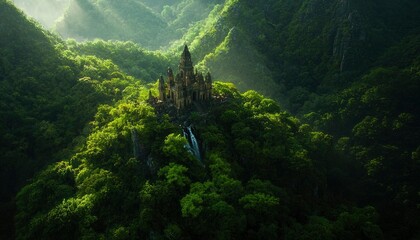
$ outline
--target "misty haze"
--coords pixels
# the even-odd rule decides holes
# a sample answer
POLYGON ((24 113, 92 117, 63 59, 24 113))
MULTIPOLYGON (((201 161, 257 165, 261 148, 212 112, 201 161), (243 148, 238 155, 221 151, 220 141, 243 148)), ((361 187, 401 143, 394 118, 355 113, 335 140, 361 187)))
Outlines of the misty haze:
POLYGON ((290 240, 325 239, 420 240, 420 35, 420 4, 415 0, 157 0, 0 0, 0 239, 283 239, 290 240))

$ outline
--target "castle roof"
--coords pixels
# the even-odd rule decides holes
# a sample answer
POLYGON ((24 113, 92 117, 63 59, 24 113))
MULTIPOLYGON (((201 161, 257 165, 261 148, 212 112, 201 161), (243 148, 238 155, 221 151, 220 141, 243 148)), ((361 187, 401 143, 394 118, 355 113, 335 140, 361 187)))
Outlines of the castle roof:
POLYGON ((181 58, 186 59, 191 59, 191 55, 190 53, 187 45, 185 45, 184 48, 183 52, 181 56, 181 58))

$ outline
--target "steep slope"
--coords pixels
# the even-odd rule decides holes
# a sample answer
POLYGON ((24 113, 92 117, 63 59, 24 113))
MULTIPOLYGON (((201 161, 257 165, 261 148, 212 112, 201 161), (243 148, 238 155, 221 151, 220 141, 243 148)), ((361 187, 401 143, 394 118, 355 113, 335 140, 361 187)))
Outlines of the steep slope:
POLYGON ((121 97, 120 88, 135 80, 120 73, 117 67, 109 61, 105 61, 94 57, 83 57, 77 56, 66 50, 64 45, 54 36, 43 30, 36 24, 30 21, 9 2, 1 0, 0 5, 0 14, 2 18, 0 26, 0 103, 0 165, 1 239, 8 239, 13 232, 13 201, 15 193, 38 171, 50 163, 54 162, 67 155, 83 138, 75 139, 82 133, 86 123, 91 119, 99 103, 109 103, 121 97))
POLYGON ((64 38, 72 37, 79 40, 84 40, 97 38, 119 40, 132 40, 144 44, 148 46, 153 45, 158 34, 165 30, 166 24, 159 16, 155 14, 148 8, 138 1, 127 0, 115 2, 106 0, 105 1, 73 0, 65 14, 63 19, 58 22, 55 28, 64 38))
MULTIPOLYGON (((19 168, 22 174, 34 166, 19 166, 19 164, 29 164, 34 163, 25 158, 34 150, 29 141, 35 144, 29 137, 23 138, 26 134, 36 131, 24 128, 35 124, 34 119, 54 116, 45 116, 53 113, 54 106, 46 105, 53 103, 53 99, 63 94, 63 90, 71 87, 74 83, 75 79, 71 77, 72 69, 66 68, 66 63, 55 49, 53 43, 56 39, 51 35, 46 34, 33 23, 28 21, 25 17, 6 1, 2 1, 0 7, 1 14, 4 20, 0 22, 1 33, 1 63, 0 74, 1 94, 0 101, 2 105, 1 110, 1 151, 3 167, 13 163, 17 164, 14 171, 7 173, 6 169, 2 168, 2 190, 7 192, 17 191, 17 186, 23 184, 15 179, 9 181, 8 177, 13 178, 19 168), (52 72, 61 72, 61 77, 52 76, 52 72)), ((11 195, 4 193, 0 195, 7 199, 11 195)))
POLYGON ((191 43, 193 53, 203 59, 199 66, 210 66, 217 74, 244 87, 256 87, 260 79, 256 66, 265 66, 264 77, 270 78, 279 85, 264 91, 278 99, 291 111, 304 115, 306 120, 320 129, 334 135, 336 147, 344 151, 352 169, 345 173, 340 170, 337 174, 349 174, 356 179, 348 193, 362 203, 369 203, 379 208, 387 239, 407 239, 419 237, 418 209, 415 204, 420 202, 417 192, 419 179, 417 172, 419 168, 418 156, 420 136, 419 123, 419 84, 418 73, 420 6, 414 1, 263 1, 229 1, 211 14, 209 18, 193 27, 181 40, 191 43), (229 74, 234 66, 238 74, 229 74), (243 62, 253 62, 249 65, 242 65, 243 62), (237 38, 232 38, 232 32, 236 33, 237 38))
POLYGON ((153 49, 166 48, 169 42, 179 39, 188 28, 192 24, 207 17, 208 14, 216 3, 221 1, 190 0, 176 1, 160 1, 126 0, 117 2, 108 0, 103 1, 83 0, 74 0, 71 3, 64 16, 56 25, 55 30, 65 38, 74 38, 78 40, 91 40, 97 38, 108 40, 134 41, 149 49, 153 49))
POLYGON ((95 40, 93 41, 87 41, 82 43, 78 43, 74 41, 67 41, 66 43, 68 48, 75 53, 82 55, 93 55, 105 59, 109 59, 119 66, 121 70, 130 75, 148 82, 155 82, 161 75, 165 73, 168 66, 170 66, 168 57, 164 54, 158 51, 150 51, 146 50, 135 43, 131 42, 111 41, 95 40))
POLYGON ((286 113, 272 100, 252 91, 241 94, 230 84, 215 82, 214 87, 215 98, 206 111, 188 112, 184 117, 194 126, 192 132, 200 142, 202 154, 201 160, 194 157, 185 146, 189 143, 182 133, 182 129, 175 120, 167 115, 160 115, 142 99, 125 99, 114 105, 105 105, 99 109, 85 145, 68 160, 50 166, 20 192, 17 197, 18 213, 16 217, 18 237, 22 239, 44 238, 77 239, 85 238, 132 239, 154 238, 161 239, 275 239, 311 239, 315 236, 324 239, 341 239, 345 236, 351 239, 380 239, 383 234, 375 222, 375 211, 372 207, 356 208, 348 206, 337 207, 342 202, 331 197, 327 178, 334 155, 330 136, 319 132, 313 132, 308 125, 303 125, 295 118, 286 113), (49 196, 47 202, 42 196, 49 196))
POLYGON ((148 93, 123 74, 111 62, 85 56, 77 56, 70 51, 54 37, 35 28, 9 6, 3 10, 7 21, 0 23, 2 41, 1 58, 1 113, 0 140, 2 188, 6 194, 18 188, 21 182, 46 163, 65 158, 70 160, 51 166, 19 193, 18 201, 18 227, 21 238, 48 237, 74 238, 83 236, 93 238, 164 237, 219 238, 312 239, 320 236, 324 239, 382 239, 382 234, 375 222, 378 218, 386 239, 416 239, 420 237, 419 208, 420 131, 419 96, 419 6, 414 0, 392 1, 305 1, 262 1, 230 0, 224 1, 142 2, 142 8, 165 23, 184 30, 189 16, 204 16, 187 12, 201 4, 212 11, 204 21, 195 21, 181 40, 175 41, 165 57, 146 52, 135 44, 97 41, 80 44, 71 41, 68 48, 80 54, 94 54, 117 62, 123 70, 153 81, 163 65, 174 62, 171 55, 186 42, 190 44, 198 69, 210 69, 216 78, 236 82, 241 89, 255 88, 273 96, 312 125, 332 135, 315 132, 289 115, 281 112, 277 104, 251 91, 241 95, 229 85, 215 84, 221 107, 214 107, 208 115, 192 114, 189 120, 195 124, 198 138, 202 141, 208 168, 201 168, 184 148, 185 142, 178 127, 163 116, 158 116, 143 101, 148 93), (140 132, 139 138, 143 141, 159 174, 142 175, 147 164, 132 157, 133 128, 140 132), (99 102, 111 103, 99 109, 87 142, 82 145, 83 137, 75 142, 77 154, 65 154, 61 151, 80 132, 99 102), (123 96, 124 100, 115 105, 110 102, 123 96), (183 8, 188 15, 176 15, 183 8), (342 209, 334 204, 344 204, 342 209))
MULTIPOLYGON (((186 33, 180 42, 185 41, 192 44, 192 50, 202 60, 206 54, 213 54, 223 42, 233 28, 242 34, 241 39, 245 39, 253 50, 245 49, 243 53, 250 52, 249 61, 254 60, 255 65, 268 66, 268 75, 280 86, 277 92, 281 92, 291 102, 287 105, 292 112, 298 111, 311 92, 323 93, 345 86, 370 68, 375 61, 385 49, 395 44, 407 35, 419 33, 418 25, 420 8, 416 1, 406 0, 402 2, 388 1, 324 1, 320 0, 312 1, 265 1, 227 0, 222 7, 216 8, 206 21, 200 22, 186 33), (254 59, 255 51, 265 57, 254 59)), ((237 58, 240 63, 243 59, 243 55, 236 57, 237 52, 233 51, 213 60, 212 68, 225 65, 225 59, 237 58)), ((235 82, 247 82, 251 87, 255 78, 245 78, 241 77, 226 79, 235 82)), ((249 67, 242 67, 238 64, 239 71, 249 71, 249 67)))
POLYGON ((226 81, 234 82, 241 90, 255 89, 275 97, 275 92, 278 91, 278 87, 274 85, 272 73, 265 65, 266 57, 258 51, 252 43, 253 37, 244 32, 242 28, 229 23, 230 19, 235 13, 240 11, 238 1, 227 1, 223 4, 216 5, 210 13, 208 18, 197 23, 189 29, 182 39, 174 42, 168 52, 173 52, 178 51, 179 46, 184 42, 190 43, 193 54, 198 68, 205 71, 210 68, 215 78, 222 78, 226 81))
POLYGON ((420 181, 418 172, 420 168, 419 154, 420 148, 420 112, 418 107, 420 103, 420 57, 420 36, 416 35, 403 40, 397 45, 387 51, 377 62, 378 67, 374 68, 367 74, 347 88, 336 93, 313 98, 304 106, 305 118, 320 129, 330 132, 338 139, 337 145, 354 165, 358 167, 361 177, 354 182, 358 189, 368 188, 369 192, 363 191, 357 192, 357 199, 361 202, 370 202, 376 206, 382 215, 382 223, 389 239, 413 239, 418 238, 420 233, 416 230, 420 227, 418 204, 420 200, 418 193, 420 186, 420 181))

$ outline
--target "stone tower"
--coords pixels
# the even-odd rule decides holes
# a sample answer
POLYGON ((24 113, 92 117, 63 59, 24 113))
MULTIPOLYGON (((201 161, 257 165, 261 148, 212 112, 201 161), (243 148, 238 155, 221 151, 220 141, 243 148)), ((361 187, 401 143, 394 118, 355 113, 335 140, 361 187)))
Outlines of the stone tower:
POLYGON ((193 63, 191 59, 191 55, 186 44, 182 53, 178 67, 178 72, 175 77, 172 69, 168 67, 167 74, 168 79, 166 84, 162 76, 159 80, 159 100, 166 103, 174 104, 177 109, 181 109, 195 102, 204 101, 209 101, 212 96, 212 81, 210 73, 207 73, 205 78, 202 73, 194 72, 193 63))

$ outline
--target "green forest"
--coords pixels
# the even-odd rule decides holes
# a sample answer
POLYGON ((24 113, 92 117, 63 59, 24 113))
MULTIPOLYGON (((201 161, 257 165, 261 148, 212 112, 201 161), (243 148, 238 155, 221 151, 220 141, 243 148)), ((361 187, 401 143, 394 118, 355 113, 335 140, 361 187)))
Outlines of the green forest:
MULTIPOLYGON (((274 239, 297 240, 420 240, 420 7, 417 0, 162 0, 0 0, 0 239, 274 239), (199 101, 188 94, 194 103, 182 108, 175 104, 178 98, 173 96, 168 67, 176 72, 174 87, 189 76, 200 77, 200 72, 212 74, 211 99, 199 101), (169 80, 163 87, 161 76, 169 80), (193 63, 191 70, 184 61, 193 63)), ((184 97, 194 87, 184 83, 184 97)))

